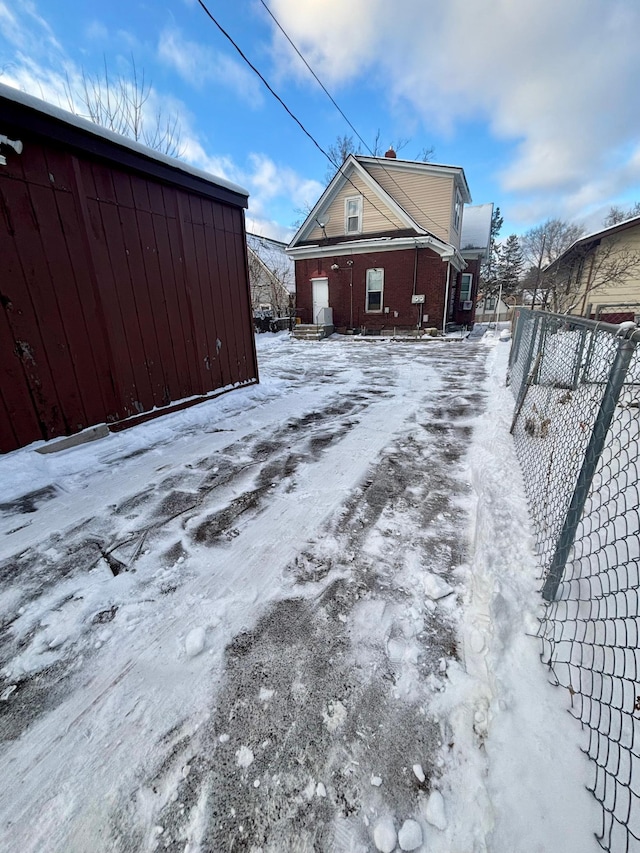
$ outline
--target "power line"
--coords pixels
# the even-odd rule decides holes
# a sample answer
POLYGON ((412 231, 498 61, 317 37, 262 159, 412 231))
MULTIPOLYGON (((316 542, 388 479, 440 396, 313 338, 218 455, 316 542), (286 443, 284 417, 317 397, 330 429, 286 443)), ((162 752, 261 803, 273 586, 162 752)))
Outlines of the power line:
POLYGON ((244 61, 260 79, 269 91, 276 99, 314 145, 354 188, 361 195, 395 228, 397 224, 392 220, 371 201, 362 190, 358 188, 348 176, 342 171, 342 167, 336 163, 317 141, 271 86, 261 73, 248 58, 226 30, 219 23, 202 0, 198 0, 199 5, 218 29, 233 46, 244 61))
POLYGON ((261 3, 294 50, 327 96, 331 102, 353 131, 364 146, 372 153, 370 148, 346 115, 334 99, 298 48, 284 29, 264 0, 260 0, 261 3))
POLYGON ((372 150, 326 88, 316 73, 270 9, 264 0, 259 0, 277 26, 329 99, 333 105, 356 135, 372 157, 379 161, 378 164, 388 177, 407 200, 429 221, 437 227, 440 227, 406 192, 397 182, 391 173, 387 171, 382 158, 378 157, 372 150))

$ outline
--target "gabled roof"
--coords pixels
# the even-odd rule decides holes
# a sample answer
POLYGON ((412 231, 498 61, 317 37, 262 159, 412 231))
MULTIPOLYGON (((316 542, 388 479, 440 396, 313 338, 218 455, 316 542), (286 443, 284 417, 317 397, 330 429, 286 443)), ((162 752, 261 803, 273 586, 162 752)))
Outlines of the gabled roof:
POLYGON ((406 211, 387 191, 382 188, 360 163, 354 155, 349 155, 323 193, 293 238, 287 248, 292 249, 308 236, 309 232, 318 225, 322 226, 323 221, 322 214, 326 212, 337 193, 349 182, 352 175, 356 173, 369 190, 368 200, 377 206, 387 207, 407 228, 415 230, 419 234, 429 234, 406 211))
MULTIPOLYGON (((371 158, 349 155, 323 193, 287 247, 287 251, 296 257, 310 257, 320 254, 335 253, 336 245, 303 244, 315 227, 323 225, 323 214, 327 212, 337 194, 356 174, 367 188, 366 199, 384 214, 385 207, 414 236, 407 236, 406 231, 398 238, 388 236, 370 237, 364 235, 357 239, 349 239, 348 244, 352 251, 390 250, 418 245, 431 248, 443 258, 452 258, 462 268, 466 265, 457 249, 420 225, 394 197, 377 182, 364 166, 371 164, 380 165, 386 169, 399 166, 414 168, 426 174, 452 175, 461 186, 463 200, 470 199, 462 168, 409 161, 401 161, 385 158, 371 158)), ((389 220, 395 230, 397 225, 389 220)))
POLYGON ((493 214, 493 203, 487 203, 479 205, 465 206, 463 216, 462 228, 460 244, 462 253, 468 251, 481 252, 486 255, 489 249, 491 234, 491 222, 493 214))
POLYGON ((564 261, 574 252, 580 248, 587 248, 590 243, 598 243, 604 238, 620 233, 637 226, 640 225, 640 215, 628 218, 619 223, 581 237, 573 243, 557 258, 544 269, 548 270, 564 261))
POLYGON ((425 175, 440 177, 444 176, 453 177, 455 183, 461 193, 462 201, 466 204, 470 204, 472 200, 463 167, 426 162, 383 157, 369 157, 357 154, 357 161, 365 166, 375 166, 383 168, 388 174, 395 170, 410 171, 425 175))

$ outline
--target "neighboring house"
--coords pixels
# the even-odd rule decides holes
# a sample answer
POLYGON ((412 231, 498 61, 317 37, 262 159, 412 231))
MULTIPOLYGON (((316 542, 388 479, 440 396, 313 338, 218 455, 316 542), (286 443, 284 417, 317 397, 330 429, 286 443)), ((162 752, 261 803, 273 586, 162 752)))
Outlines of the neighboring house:
POLYGON ((543 285, 548 291, 547 307, 562 313, 566 312, 616 322, 627 319, 632 320, 640 311, 640 215, 581 238, 575 242, 558 258, 543 271, 543 285))
POLYGON ((382 158, 349 155, 286 249, 295 262, 297 314, 307 325, 331 316, 337 330, 356 329, 368 331, 441 327, 448 321, 469 325, 473 320, 481 249, 472 246, 470 261, 466 262, 461 246, 464 205, 471 201, 463 168, 402 160, 391 150, 382 158))
POLYGON ((510 320, 513 312, 513 304, 510 304, 513 298, 504 299, 500 299, 496 296, 485 296, 481 295, 476 304, 475 320, 480 323, 491 322, 501 322, 510 320))
POLYGON ((276 318, 293 316, 295 305, 295 278, 294 261, 286 254, 286 244, 275 240, 247 233, 248 263, 253 317, 269 316, 276 318))
POLYGON ((9 87, 0 85, 0 452, 6 452, 38 440, 73 434, 103 422, 116 429, 188 405, 226 389, 259 381, 251 316, 244 217, 248 193, 239 187, 181 163, 9 87))

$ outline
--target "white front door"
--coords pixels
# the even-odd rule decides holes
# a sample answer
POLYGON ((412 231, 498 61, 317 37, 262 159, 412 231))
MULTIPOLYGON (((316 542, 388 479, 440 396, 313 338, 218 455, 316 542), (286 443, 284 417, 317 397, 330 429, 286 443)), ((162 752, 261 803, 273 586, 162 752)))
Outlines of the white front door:
POLYGON ((328 278, 312 279, 312 300, 313 310, 312 323, 317 324, 320 322, 319 317, 321 317, 322 309, 329 307, 329 297, 328 278))

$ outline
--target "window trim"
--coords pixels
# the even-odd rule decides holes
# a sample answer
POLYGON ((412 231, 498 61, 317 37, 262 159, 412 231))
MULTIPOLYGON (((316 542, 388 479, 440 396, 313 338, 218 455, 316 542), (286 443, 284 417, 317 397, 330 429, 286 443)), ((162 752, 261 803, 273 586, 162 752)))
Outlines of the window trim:
POLYGON ((459 299, 460 303, 466 302, 472 300, 473 284, 473 273, 462 273, 460 283, 459 299), (464 282, 465 278, 469 278, 468 296, 462 296, 465 291, 464 282))
POLYGON ((377 267, 375 268, 366 269, 365 280, 365 313, 378 314, 384 313, 384 268, 377 267), (380 273, 380 290, 369 291, 369 274, 373 272, 380 273), (369 292, 380 293, 380 307, 377 309, 369 307, 369 292))
POLYGON ((361 194, 356 196, 350 196, 345 198, 344 207, 344 219, 345 235, 362 234, 362 223, 363 199, 361 194), (357 229, 349 231, 349 219, 355 218, 353 216, 349 216, 349 202, 357 202, 357 229))

